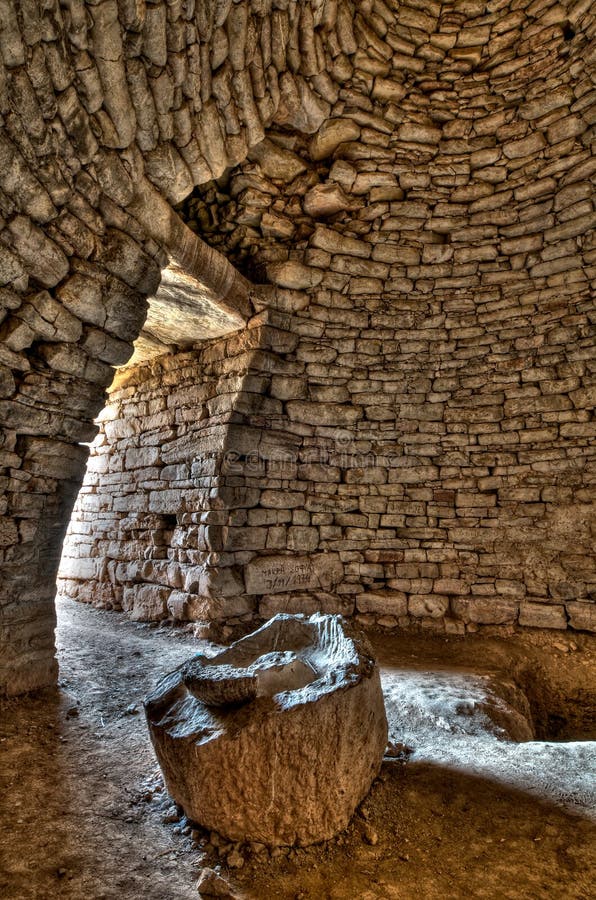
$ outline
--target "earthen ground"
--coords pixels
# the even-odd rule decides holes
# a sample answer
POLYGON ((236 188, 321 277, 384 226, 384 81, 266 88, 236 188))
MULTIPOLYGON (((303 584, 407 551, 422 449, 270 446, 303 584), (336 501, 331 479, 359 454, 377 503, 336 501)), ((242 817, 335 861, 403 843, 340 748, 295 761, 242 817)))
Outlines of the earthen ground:
MULTIPOLYGON (((217 865, 218 851, 201 830, 190 833, 184 822, 167 822, 172 804, 164 794, 142 714, 142 697, 158 677, 197 649, 197 643, 186 632, 132 623, 119 614, 103 612, 68 601, 61 604, 59 632, 60 689, 4 703, 0 709, 0 895, 7 900, 44 900, 48 898, 181 900, 197 896, 195 884, 203 865, 217 865)), ((572 815, 555 805, 480 777, 405 758, 386 764, 369 797, 346 832, 330 843, 271 857, 243 850, 244 867, 228 871, 225 861, 231 847, 222 852, 222 871, 242 897, 347 900, 486 898, 589 900, 596 880, 596 827, 584 815, 572 815)), ((570 693, 583 691, 596 672, 596 640, 587 637, 527 634, 504 643, 495 638, 450 639, 400 635, 378 640, 379 657, 428 667, 439 662, 485 671, 487 665, 510 673, 526 656, 547 672, 563 671, 562 685, 570 693)))

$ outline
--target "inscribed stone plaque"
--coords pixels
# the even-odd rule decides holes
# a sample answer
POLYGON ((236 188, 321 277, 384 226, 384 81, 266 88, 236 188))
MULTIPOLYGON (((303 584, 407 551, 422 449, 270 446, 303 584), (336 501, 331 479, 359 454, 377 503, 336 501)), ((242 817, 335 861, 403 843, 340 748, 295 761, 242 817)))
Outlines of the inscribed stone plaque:
POLYGON ((298 590, 321 589, 328 590, 342 578, 343 568, 337 556, 329 554, 319 554, 312 556, 274 556, 257 558, 250 562, 245 570, 246 593, 251 594, 272 594, 298 590))

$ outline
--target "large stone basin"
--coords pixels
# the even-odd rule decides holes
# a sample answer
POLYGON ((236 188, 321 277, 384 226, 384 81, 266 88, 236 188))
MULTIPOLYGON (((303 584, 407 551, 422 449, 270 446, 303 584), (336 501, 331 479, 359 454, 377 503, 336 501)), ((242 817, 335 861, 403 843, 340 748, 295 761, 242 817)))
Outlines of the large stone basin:
POLYGON ((387 725, 378 669, 366 638, 338 615, 278 615, 252 633, 211 658, 199 654, 162 679, 144 703, 150 734, 169 792, 191 819, 233 841, 256 841, 271 845, 304 845, 330 838, 344 828, 379 772, 387 740, 387 725))

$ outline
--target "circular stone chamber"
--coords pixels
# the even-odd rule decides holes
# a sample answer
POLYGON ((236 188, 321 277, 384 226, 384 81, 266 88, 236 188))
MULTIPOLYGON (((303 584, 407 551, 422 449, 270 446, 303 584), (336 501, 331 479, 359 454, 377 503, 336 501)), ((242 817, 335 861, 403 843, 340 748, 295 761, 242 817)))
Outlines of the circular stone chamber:
POLYGON ((366 796, 380 768, 387 742, 387 724, 378 668, 366 638, 340 616, 316 614, 312 616, 279 614, 257 630, 211 658, 199 654, 162 679, 144 703, 151 737, 170 795, 182 806, 187 817, 233 841, 254 841, 274 845, 306 845, 330 838, 345 827, 357 806, 366 796))

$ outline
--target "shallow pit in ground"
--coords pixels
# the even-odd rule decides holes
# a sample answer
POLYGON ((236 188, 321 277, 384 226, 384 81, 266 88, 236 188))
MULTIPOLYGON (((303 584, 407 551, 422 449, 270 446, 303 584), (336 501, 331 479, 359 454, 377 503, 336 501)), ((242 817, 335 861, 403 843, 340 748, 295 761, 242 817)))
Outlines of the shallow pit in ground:
POLYGON ((561 742, 596 741, 596 682, 588 678, 585 685, 564 686, 560 683, 553 672, 527 669, 518 674, 517 679, 520 688, 528 699, 531 721, 536 740, 561 742))
POLYGON ((425 671, 436 673, 437 690, 451 672, 453 689, 459 681, 459 689, 463 691, 460 707, 462 713, 474 703, 484 704, 486 713, 498 727, 504 712, 511 729, 511 717, 524 719, 532 734, 530 739, 512 732, 508 739, 565 742, 596 741, 596 669, 592 656, 596 638, 589 634, 557 635, 535 631, 502 636, 498 633, 460 638, 429 637, 422 635, 374 635, 373 640, 378 658, 384 670, 401 669, 418 673, 425 671), (469 688, 471 697, 464 696, 469 688))
POLYGON ((522 671, 514 679, 499 673, 479 673, 475 670, 434 668, 428 671, 388 667, 384 671, 384 686, 386 701, 393 719, 393 728, 420 737, 427 731, 447 731, 450 735, 488 736, 520 743, 528 741, 569 743, 596 740, 596 689, 578 689, 568 696, 549 679, 541 680, 539 672, 522 671))

